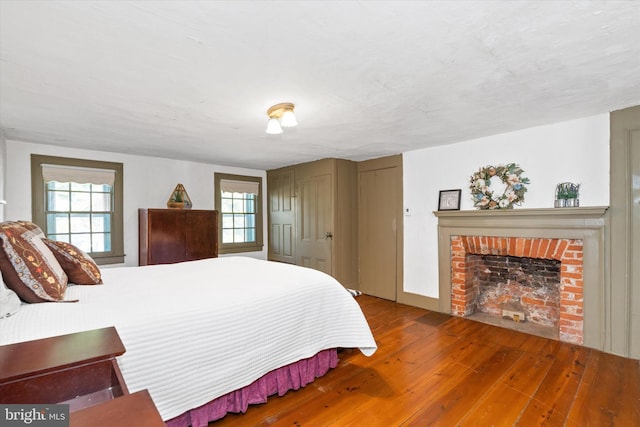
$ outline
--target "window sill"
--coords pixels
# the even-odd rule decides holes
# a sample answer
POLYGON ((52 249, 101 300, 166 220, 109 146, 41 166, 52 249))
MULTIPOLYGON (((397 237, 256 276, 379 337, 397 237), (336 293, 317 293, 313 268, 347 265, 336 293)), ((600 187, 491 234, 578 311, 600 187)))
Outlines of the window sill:
POLYGON ((125 254, 119 255, 97 256, 96 256, 89 254, 96 263, 98 265, 104 265, 124 263, 125 261, 125 254))
POLYGON ((261 244, 259 245, 243 246, 219 247, 219 254, 229 254, 233 253, 252 252, 263 251, 263 245, 261 244))

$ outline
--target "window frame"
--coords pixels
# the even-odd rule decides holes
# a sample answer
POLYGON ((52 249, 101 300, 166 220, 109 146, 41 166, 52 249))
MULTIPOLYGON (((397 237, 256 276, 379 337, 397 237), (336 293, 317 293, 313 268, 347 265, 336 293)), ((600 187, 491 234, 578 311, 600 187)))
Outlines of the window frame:
POLYGON ((251 176, 220 173, 214 173, 214 200, 215 206, 218 211, 218 246, 220 254, 263 251, 263 212, 262 199, 263 195, 262 182, 262 177, 251 176), (220 183, 222 180, 243 181, 254 182, 258 183, 258 191, 255 202, 255 222, 256 242, 231 243, 222 243, 222 221, 223 213, 221 209, 221 192, 220 183))
POLYGON ((32 221, 40 227, 47 236, 46 205, 46 197, 45 184, 42 172, 42 164, 48 164, 62 166, 103 169, 115 170, 115 179, 113 189, 113 215, 111 225, 111 252, 89 253, 98 265, 124 263, 123 202, 123 164, 121 163, 90 160, 31 154, 32 209, 32 221))

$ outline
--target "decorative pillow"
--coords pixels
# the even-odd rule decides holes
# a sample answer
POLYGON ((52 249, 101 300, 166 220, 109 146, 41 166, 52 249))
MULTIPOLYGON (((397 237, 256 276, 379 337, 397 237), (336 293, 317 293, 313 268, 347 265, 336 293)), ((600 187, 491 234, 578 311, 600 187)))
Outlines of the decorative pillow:
POLYGON ((24 301, 32 303, 63 300, 66 289, 68 278, 60 265, 51 251, 42 240, 43 232, 37 225, 26 221, 7 221, 0 224, 0 269, 7 287, 15 292, 24 301))
POLYGON ((19 220, 14 222, 27 230, 33 232, 34 236, 34 237, 38 237, 42 238, 46 237, 42 229, 36 224, 29 221, 19 220))
POLYGON ((87 254, 79 248, 71 244, 66 242, 50 240, 45 238, 43 241, 47 245, 54 255, 67 275, 70 282, 81 285, 89 285, 102 284, 101 273, 94 260, 87 254))

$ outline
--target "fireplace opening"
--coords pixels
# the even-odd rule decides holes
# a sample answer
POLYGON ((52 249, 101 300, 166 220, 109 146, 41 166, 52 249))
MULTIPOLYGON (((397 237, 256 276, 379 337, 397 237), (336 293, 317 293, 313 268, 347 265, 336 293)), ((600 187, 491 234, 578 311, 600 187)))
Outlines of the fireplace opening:
POLYGON ((503 326, 509 323, 498 320, 502 319, 521 324, 509 326, 518 329, 532 329, 540 335, 557 337, 560 312, 560 283, 561 262, 557 260, 511 256, 467 254, 466 263, 470 270, 467 276, 467 288, 472 297, 469 303, 467 316, 473 317, 478 312, 477 320, 487 321, 487 315, 497 318, 492 323, 498 322, 503 326), (526 322, 533 325, 524 325, 526 322))
POLYGON ((451 310, 452 314, 566 342, 582 344, 584 320, 583 307, 583 244, 581 240, 544 238, 485 236, 451 236, 451 310))

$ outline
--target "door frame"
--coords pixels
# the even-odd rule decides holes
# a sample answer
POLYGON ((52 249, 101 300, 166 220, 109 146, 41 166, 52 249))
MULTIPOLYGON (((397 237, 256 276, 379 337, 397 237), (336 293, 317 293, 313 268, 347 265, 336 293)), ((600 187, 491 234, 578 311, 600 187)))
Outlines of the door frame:
POLYGON ((632 253, 632 223, 633 207, 631 173, 631 132, 640 132, 640 105, 616 111, 610 113, 610 206, 609 210, 610 220, 610 231, 607 243, 610 249, 609 254, 610 272, 605 299, 605 351, 629 357, 640 358, 640 322, 634 320, 634 299, 640 298, 640 277, 632 277, 634 257, 639 255, 632 253))

